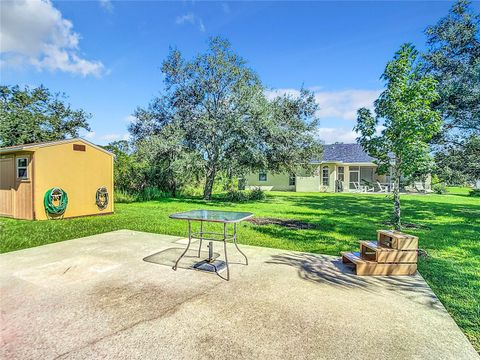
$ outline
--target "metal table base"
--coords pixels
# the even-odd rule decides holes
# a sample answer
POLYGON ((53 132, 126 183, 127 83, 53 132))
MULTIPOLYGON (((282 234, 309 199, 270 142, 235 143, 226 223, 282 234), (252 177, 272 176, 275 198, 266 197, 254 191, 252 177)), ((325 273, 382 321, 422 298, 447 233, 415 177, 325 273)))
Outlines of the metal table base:
POLYGON ((188 220, 188 243, 186 248, 178 259, 173 267, 172 266, 173 270, 177 270, 178 264, 180 261, 188 251, 190 247, 192 239, 199 239, 198 257, 200 258, 201 251, 202 245, 203 240, 210 240, 223 241, 224 247, 225 261, 227 274, 226 278, 222 276, 219 272, 215 270, 218 276, 227 281, 230 279, 228 256, 227 255, 227 240, 232 240, 237 250, 242 254, 245 259, 245 265, 248 265, 248 260, 247 256, 243 253, 239 247, 237 242, 237 238, 236 223, 233 223, 233 234, 227 234, 227 223, 223 223, 223 233, 207 232, 203 232, 203 221, 200 221, 200 232, 192 232, 191 222, 192 221, 188 220), (212 236, 217 235, 222 237, 221 239, 204 236, 205 235, 212 236))

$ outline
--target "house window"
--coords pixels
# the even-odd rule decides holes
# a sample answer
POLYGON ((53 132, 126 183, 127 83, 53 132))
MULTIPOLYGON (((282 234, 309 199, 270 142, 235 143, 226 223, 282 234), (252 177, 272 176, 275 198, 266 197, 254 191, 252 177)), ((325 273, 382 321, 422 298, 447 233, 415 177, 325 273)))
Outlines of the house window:
POLYGON ((338 167, 338 175, 337 180, 342 181, 346 180, 345 179, 344 174, 344 167, 338 167))
POLYGON ((267 173, 265 172, 260 172, 259 175, 258 179, 263 182, 267 181, 267 173))
POLYGON ((26 158, 17 158, 17 178, 20 179, 28 179, 28 159, 26 158))
POLYGON ((329 186, 329 170, 328 166, 324 166, 322 169, 322 185, 325 186, 329 186))
POLYGON ((296 175, 294 174, 290 174, 289 179, 289 185, 291 186, 295 186, 296 184, 296 175))

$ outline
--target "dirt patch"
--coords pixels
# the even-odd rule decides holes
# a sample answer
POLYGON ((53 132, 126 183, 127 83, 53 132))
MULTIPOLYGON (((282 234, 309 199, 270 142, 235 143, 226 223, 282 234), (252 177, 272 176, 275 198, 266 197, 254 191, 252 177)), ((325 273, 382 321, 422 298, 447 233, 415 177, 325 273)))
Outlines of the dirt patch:
POLYGON ((252 218, 245 220, 255 225, 272 225, 270 224, 282 226, 291 229, 313 229, 317 228, 317 225, 300 221, 299 220, 289 219, 267 218, 263 218, 255 217, 257 218, 252 218))
MULTIPOLYGON (((412 223, 402 223, 402 228, 409 229, 420 229, 431 230, 431 227, 425 225, 412 223)), ((382 223, 384 225, 391 226, 393 225, 390 221, 386 221, 382 223)))

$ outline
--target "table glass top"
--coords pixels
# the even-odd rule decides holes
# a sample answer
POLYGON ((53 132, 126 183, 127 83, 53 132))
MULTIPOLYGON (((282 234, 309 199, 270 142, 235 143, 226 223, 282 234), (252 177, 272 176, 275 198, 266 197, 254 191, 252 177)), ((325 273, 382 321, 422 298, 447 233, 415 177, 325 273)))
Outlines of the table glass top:
POLYGON ((245 212, 218 211, 218 210, 193 210, 191 211, 176 213, 169 216, 173 219, 192 220, 196 221, 227 222, 239 222, 243 220, 247 219, 253 216, 253 213, 245 212))

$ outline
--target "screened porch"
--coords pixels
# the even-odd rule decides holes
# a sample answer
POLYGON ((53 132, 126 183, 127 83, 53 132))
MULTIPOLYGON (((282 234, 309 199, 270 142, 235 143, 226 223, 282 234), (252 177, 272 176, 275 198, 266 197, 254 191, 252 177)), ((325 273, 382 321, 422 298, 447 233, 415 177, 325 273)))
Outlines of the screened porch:
POLYGON ((336 165, 334 171, 336 177, 335 182, 335 192, 390 192, 393 188, 389 175, 381 175, 376 173, 377 166, 367 165, 336 165))

